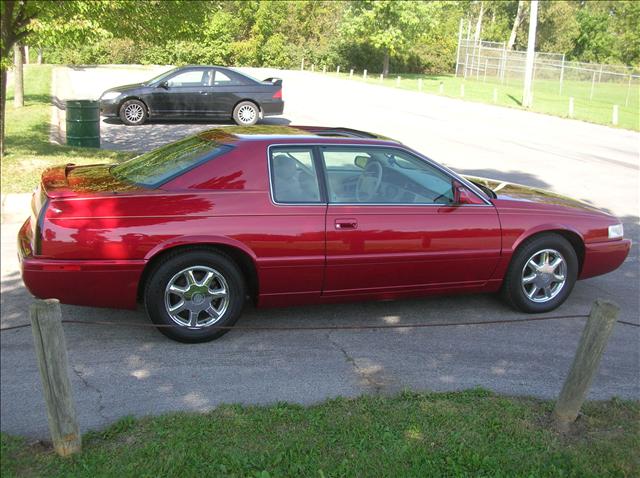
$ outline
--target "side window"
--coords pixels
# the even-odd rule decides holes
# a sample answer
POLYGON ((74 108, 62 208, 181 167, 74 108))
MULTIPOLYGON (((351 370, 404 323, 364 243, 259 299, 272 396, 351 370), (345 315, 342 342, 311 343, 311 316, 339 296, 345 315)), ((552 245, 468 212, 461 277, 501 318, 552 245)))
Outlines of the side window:
POLYGON ((216 70, 215 75, 214 82, 214 86, 231 86, 240 84, 236 79, 231 77, 220 70, 216 70))
POLYGON ((452 180, 448 175, 421 159, 403 151, 388 148, 346 147, 324 147, 322 151, 322 158, 325 164, 329 201, 336 204, 347 203, 380 204, 451 204, 454 199, 452 180))
POLYGON ((279 203, 320 203, 320 196, 317 173, 314 165, 312 152, 311 148, 303 147, 278 147, 271 149, 270 160, 271 178, 274 200, 279 203))
POLYGON ((167 81, 169 87, 190 87, 205 86, 208 77, 207 75, 207 71, 199 70, 190 70, 176 75, 171 78, 167 81))

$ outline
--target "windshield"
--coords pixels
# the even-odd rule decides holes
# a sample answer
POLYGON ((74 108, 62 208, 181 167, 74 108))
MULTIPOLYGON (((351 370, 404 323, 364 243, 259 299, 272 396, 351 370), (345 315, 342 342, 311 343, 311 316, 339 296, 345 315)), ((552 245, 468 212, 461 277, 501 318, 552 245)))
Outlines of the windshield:
POLYGON ((148 187, 157 187, 185 172, 213 158, 222 155, 233 147, 196 135, 167 145, 124 162, 111 168, 111 172, 114 177, 148 187))
POLYGON ((150 80, 149 80, 144 83, 145 85, 149 85, 153 83, 159 82, 166 78, 175 72, 178 68, 174 68, 161 74, 157 76, 150 80))

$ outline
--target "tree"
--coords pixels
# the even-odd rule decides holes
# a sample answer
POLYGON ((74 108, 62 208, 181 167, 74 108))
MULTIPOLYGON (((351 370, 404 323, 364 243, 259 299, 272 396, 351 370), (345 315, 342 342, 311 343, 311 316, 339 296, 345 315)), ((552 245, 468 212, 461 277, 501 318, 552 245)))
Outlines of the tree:
POLYGON ((413 41, 425 30, 430 29, 430 13, 434 7, 433 3, 410 1, 374 0, 352 1, 346 12, 343 27, 343 33, 354 41, 368 43, 381 52, 383 57, 383 75, 388 75, 390 57, 407 52, 412 46, 413 41))
POLYGON ((512 50, 515 44, 517 32, 521 24, 524 17, 525 11, 524 4, 526 3, 522 0, 519 0, 516 14, 511 31, 511 33, 507 45, 507 50, 512 50))

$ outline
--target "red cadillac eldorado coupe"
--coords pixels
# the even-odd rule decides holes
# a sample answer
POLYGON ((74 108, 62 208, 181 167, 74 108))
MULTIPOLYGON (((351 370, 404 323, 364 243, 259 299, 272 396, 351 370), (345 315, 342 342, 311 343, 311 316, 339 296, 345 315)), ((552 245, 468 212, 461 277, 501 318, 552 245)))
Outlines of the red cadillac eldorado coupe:
POLYGON ((622 264, 630 248, 619 219, 585 204, 541 190, 484 179, 463 177, 395 141, 364 132, 340 128, 261 126, 212 129, 116 165, 64 166, 46 170, 32 200, 32 214, 18 233, 23 282, 37 298, 58 298, 62 303, 133 309, 141 300, 154 324, 172 325, 158 329, 165 335, 185 343, 216 339, 238 319, 248 296, 260 307, 358 299, 387 299, 436 293, 500 291, 507 302, 521 311, 532 313, 550 311, 566 301, 576 280, 610 272, 622 264))

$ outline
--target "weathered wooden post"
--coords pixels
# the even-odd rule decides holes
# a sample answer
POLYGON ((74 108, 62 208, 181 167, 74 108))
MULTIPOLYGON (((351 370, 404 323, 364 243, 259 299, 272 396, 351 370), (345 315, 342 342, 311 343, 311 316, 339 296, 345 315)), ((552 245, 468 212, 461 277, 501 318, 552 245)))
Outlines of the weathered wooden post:
POLYGON ((323 74, 326 74, 326 65, 324 65, 323 68, 323 74))
POLYGON ((382 82, 384 77, 382 73, 381 73, 379 77, 379 81, 382 82))
POLYGON ((574 116, 574 99, 575 98, 571 97, 569 99, 569 114, 568 112, 569 118, 573 118, 574 116))
POLYGON ((367 78, 367 69, 364 69, 363 72, 363 79, 366 80, 367 78))
POLYGON ((397 76, 396 82, 396 86, 398 87, 400 86, 401 76, 397 76))
POLYGON ((354 71, 352 68, 350 71, 349 77, 352 78, 353 76, 354 71))
POLYGON ((315 72, 315 64, 312 64, 311 67, 311 72, 315 72))
POLYGON ((340 65, 338 65, 336 71, 336 72, 339 76, 340 70, 340 65))
POLYGON ((304 65, 305 63, 304 56, 301 61, 301 71, 304 71, 304 65))
POLYGON ((577 417, 580 409, 588 393, 589 388, 597 370, 619 312, 619 307, 613 302, 597 299, 592 308, 579 342, 574 360, 553 411, 553 417, 557 431, 565 433, 569 430, 571 425, 577 417))
POLYGON ((49 427, 54 448, 59 455, 66 456, 77 453, 81 451, 81 437, 74 404, 68 370, 68 360, 65 339, 61 319, 61 311, 58 299, 48 299, 35 301, 30 308, 30 315, 37 359, 47 411, 49 427))
POLYGON ((614 125, 618 125, 619 119, 619 105, 613 105, 612 118, 612 124, 614 125))

